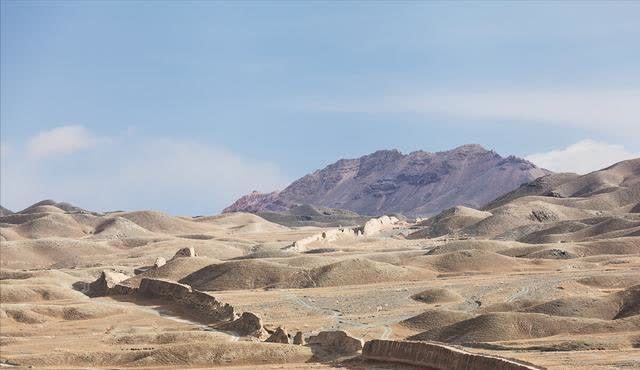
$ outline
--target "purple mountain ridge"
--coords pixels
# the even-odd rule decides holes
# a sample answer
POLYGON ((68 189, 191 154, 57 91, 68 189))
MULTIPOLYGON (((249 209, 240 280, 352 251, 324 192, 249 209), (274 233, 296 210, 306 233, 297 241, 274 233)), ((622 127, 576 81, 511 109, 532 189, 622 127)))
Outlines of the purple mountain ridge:
POLYGON ((522 184, 552 172, 539 168, 529 161, 513 156, 504 157, 479 145, 462 145, 452 150, 433 153, 422 151, 416 151, 405 155, 396 150, 382 150, 354 159, 342 159, 295 181, 283 190, 269 193, 253 192, 242 197, 228 207, 223 212, 243 211, 247 212, 284 211, 297 204, 305 204, 350 210, 363 215, 378 215, 387 213, 400 213, 410 216, 423 216, 432 215, 452 206, 461 205, 477 208, 508 192, 517 188, 522 184))

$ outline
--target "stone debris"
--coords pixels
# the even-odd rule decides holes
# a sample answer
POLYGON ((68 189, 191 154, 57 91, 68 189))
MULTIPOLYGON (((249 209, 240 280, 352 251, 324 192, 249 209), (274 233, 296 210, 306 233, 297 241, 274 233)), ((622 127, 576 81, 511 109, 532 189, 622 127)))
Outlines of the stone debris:
POLYGON ((268 337, 264 342, 289 344, 289 336, 286 330, 282 327, 278 327, 271 336, 268 337))
POLYGON ((302 345, 306 344, 304 342, 303 333, 300 331, 298 331, 295 335, 293 339, 293 344, 298 345, 302 345))
POLYGON ((240 336, 246 336, 261 337, 266 333, 263 327, 261 318, 256 314, 249 312, 243 312, 241 316, 233 321, 220 324, 214 327, 218 330, 233 332, 240 336))
POLYGON ((126 275, 118 272, 103 270, 97 280, 89 284, 87 295, 92 297, 105 296, 110 294, 110 290, 116 286, 119 283, 129 278, 130 277, 126 275))

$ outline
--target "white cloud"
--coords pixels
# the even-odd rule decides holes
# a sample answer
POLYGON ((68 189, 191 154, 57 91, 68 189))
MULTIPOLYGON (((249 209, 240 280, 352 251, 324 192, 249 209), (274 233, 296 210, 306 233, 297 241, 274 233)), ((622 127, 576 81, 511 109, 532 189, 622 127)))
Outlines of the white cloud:
POLYGON ((526 156, 525 158, 539 166, 557 172, 574 172, 582 174, 590 172, 607 167, 617 162, 637 157, 640 157, 640 153, 633 153, 627 150, 621 145, 610 144, 591 140, 584 140, 564 148, 542 153, 537 153, 526 156))
POLYGON ((117 170, 119 179, 126 183, 129 189, 138 189, 145 192, 147 197, 152 197, 160 205, 169 194, 174 201, 182 199, 184 203, 198 202, 210 209, 215 204, 222 206, 228 205, 238 197, 253 190, 270 191, 281 188, 289 182, 277 166, 268 162, 246 158, 223 147, 206 146, 195 141, 164 138, 146 140, 130 160, 117 170))
POLYGON ((640 89, 582 89, 578 90, 538 89, 524 90, 513 89, 509 90, 465 91, 438 91, 416 94, 386 96, 368 101, 340 103, 332 103, 313 107, 328 111, 373 113, 380 112, 403 112, 435 114, 473 120, 495 120, 521 122, 540 122, 610 132, 615 130, 624 135, 632 134, 640 136, 640 89))
POLYGON ((277 166, 265 161, 248 158, 222 147, 205 145, 196 141, 171 138, 146 138, 124 133, 111 139, 85 155, 64 156, 55 159, 55 167, 49 162, 29 160, 30 151, 23 153, 12 152, 11 159, 2 162, 1 191, 2 205, 11 209, 22 209, 42 199, 51 199, 70 202, 84 208, 100 211, 120 209, 155 209, 177 214, 191 215, 216 213, 240 196, 253 190, 270 191, 283 188, 290 181, 277 166))
POLYGON ((86 128, 80 125, 68 125, 54 128, 50 130, 40 132, 33 137, 28 141, 27 148, 29 157, 37 159, 58 154, 69 154, 78 151, 91 148, 96 144, 97 140, 86 128))

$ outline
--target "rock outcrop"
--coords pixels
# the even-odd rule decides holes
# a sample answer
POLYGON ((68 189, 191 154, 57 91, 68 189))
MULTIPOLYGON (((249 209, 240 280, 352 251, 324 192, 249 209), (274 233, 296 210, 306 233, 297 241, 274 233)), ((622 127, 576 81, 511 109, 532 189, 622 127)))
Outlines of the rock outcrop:
POLYGON ((286 329, 282 328, 283 327, 278 327, 271 336, 268 337, 264 342, 289 344, 289 337, 287 332, 286 329))
POLYGON ((293 206, 302 204, 343 209, 357 212, 362 215, 378 215, 388 213, 401 213, 412 216, 431 215, 456 205, 464 205, 477 208, 523 184, 550 173, 525 160, 513 156, 503 157, 478 145, 465 145, 448 151, 433 153, 418 151, 405 155, 395 150, 383 150, 355 159, 342 159, 322 169, 300 178, 281 191, 265 194, 254 192, 239 199, 222 212, 248 212, 285 211, 293 206))
POLYGON ((362 350, 363 346, 363 340, 350 336, 347 332, 340 330, 335 331, 322 331, 317 335, 309 337, 307 342, 309 345, 321 347, 325 351, 336 354, 345 355, 354 354, 362 350))
POLYGON ((111 294, 111 290, 119 283, 129 278, 130 277, 126 275, 118 272, 103 270, 97 280, 89 284, 87 295, 94 297, 105 296, 111 294))
POLYGON ((232 332, 240 336, 247 336, 260 337, 265 334, 261 318, 255 314, 250 312, 243 312, 239 318, 230 322, 225 322, 215 326, 215 328, 219 330, 232 332))
POLYGON ((193 257, 197 256, 197 255, 194 248, 192 247, 186 247, 177 251, 173 258, 188 257, 193 257))
POLYGON ((373 340, 365 343, 362 354, 363 358, 388 362, 396 362, 426 367, 431 369, 446 370, 541 370, 542 368, 514 360, 493 356, 472 353, 453 347, 435 343, 423 342, 379 340, 373 340))
POLYGON ((303 345, 305 344, 303 334, 301 331, 298 331, 295 335, 293 339, 293 344, 298 345, 303 345))

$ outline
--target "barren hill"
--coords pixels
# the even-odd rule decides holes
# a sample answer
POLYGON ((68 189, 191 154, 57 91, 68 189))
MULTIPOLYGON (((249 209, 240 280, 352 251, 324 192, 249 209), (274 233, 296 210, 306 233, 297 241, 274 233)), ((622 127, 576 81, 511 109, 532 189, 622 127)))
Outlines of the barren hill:
MULTIPOLYGON (((0 216, 0 366, 59 368, 196 368, 225 366, 236 369, 300 368, 415 369, 401 365, 403 357, 436 353, 432 344, 398 340, 439 341, 474 354, 470 368, 484 368, 478 354, 529 362, 532 368, 567 369, 640 368, 640 159, 620 163, 588 175, 554 174, 532 181, 490 203, 481 210, 458 204, 430 218, 416 220, 400 217, 365 218, 354 212, 321 206, 295 205, 283 212, 227 213, 221 215, 178 217, 152 210, 95 213, 64 203, 44 200, 19 212, 0 216), (394 351, 380 350, 376 360, 366 356, 382 338, 394 351), (342 352, 347 346, 358 347, 348 357, 342 352), (357 352, 364 341, 368 351, 357 352)), ((486 169, 475 161, 482 148, 466 147, 447 154, 456 166, 436 184, 414 186, 415 192, 448 190, 452 200, 471 194, 465 186, 471 186, 481 193, 493 184, 484 174, 501 175, 491 164, 497 154, 485 151, 486 169), (475 171, 478 179, 466 178, 475 171)), ((396 154, 383 167, 364 170, 366 161, 356 161, 363 178, 348 172, 335 188, 359 189, 379 177, 406 174, 409 158, 440 156, 446 154, 396 154)), ((376 210, 411 198, 405 183, 394 192, 368 199, 376 210)), ((506 160, 505 171, 513 171, 514 160, 506 160)))
POLYGON ((342 159, 322 169, 298 179, 282 191, 265 194, 255 192, 240 198, 223 212, 246 211, 250 212, 285 211, 295 204, 306 204, 350 210, 365 215, 376 215, 395 212, 410 215, 431 215, 451 206, 460 205, 478 207, 523 184, 550 173, 525 160, 513 156, 503 157, 478 145, 465 145, 448 151, 433 153, 418 151, 406 155, 394 150, 383 150, 355 159, 342 159))
POLYGON ((581 176, 569 174, 552 174, 535 180, 491 202, 480 211, 458 207, 447 210, 432 218, 419 224, 422 229, 411 234, 409 238, 421 238, 451 235, 519 241, 532 244, 541 243, 574 242, 640 236, 640 219, 637 212, 640 196, 640 158, 621 162, 601 170, 581 176))
POLYGON ((10 215, 14 213, 10 210, 0 205, 0 216, 10 215))

